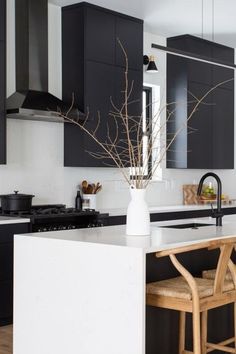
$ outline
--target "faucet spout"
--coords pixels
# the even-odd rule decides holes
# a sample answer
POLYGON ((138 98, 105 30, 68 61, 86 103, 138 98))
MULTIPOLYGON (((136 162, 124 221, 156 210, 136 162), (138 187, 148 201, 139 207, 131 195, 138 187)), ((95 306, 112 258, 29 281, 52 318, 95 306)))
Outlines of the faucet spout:
POLYGON ((197 193, 197 195, 200 195, 202 190, 204 180, 208 177, 214 177, 217 183, 217 208, 216 212, 214 209, 212 212, 212 217, 216 218, 216 226, 222 226, 222 220, 223 214, 221 206, 221 200, 222 188, 222 184, 220 179, 218 175, 212 172, 208 172, 202 176, 199 182, 197 193))

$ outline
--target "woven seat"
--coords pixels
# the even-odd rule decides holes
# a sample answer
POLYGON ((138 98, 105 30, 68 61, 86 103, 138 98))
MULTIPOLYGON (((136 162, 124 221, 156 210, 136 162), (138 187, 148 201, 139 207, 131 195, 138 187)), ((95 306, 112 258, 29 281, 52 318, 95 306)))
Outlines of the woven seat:
MULTIPOLYGON (((210 279, 214 280, 216 275, 216 269, 211 269, 213 270, 206 270, 202 272, 202 277, 206 279, 210 279)), ((232 276, 229 270, 228 270, 225 277, 225 280, 230 281, 232 281, 232 276)))
MULTIPOLYGON (((190 288, 186 280, 182 276, 174 278, 165 280, 151 283, 147 284, 146 289, 146 293, 149 294, 164 296, 177 298, 189 300, 192 300, 192 293, 190 288)), ((208 297, 214 295, 214 280, 208 279, 194 278, 196 282, 198 290, 199 297, 200 299, 208 297)), ((223 289, 223 292, 234 290, 234 285, 232 281, 225 281, 223 289)))

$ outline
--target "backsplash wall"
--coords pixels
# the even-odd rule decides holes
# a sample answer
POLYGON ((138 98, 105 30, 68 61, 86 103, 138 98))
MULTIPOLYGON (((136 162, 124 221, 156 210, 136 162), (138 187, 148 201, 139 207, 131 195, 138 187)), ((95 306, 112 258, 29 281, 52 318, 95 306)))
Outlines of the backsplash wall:
MULTIPOLYGON (((109 168, 73 168, 63 167, 63 124, 43 122, 8 120, 7 125, 7 152, 8 164, 0 167, 0 193, 8 193, 14 190, 19 190, 24 193, 35 193, 34 204, 53 203, 65 203, 69 206, 73 206, 78 183, 85 178, 91 181, 100 181, 103 185, 103 190, 98 195, 98 208, 119 208, 126 207, 129 200, 128 188, 117 170, 109 168)), ((169 205, 182 203, 182 183, 197 183, 205 170, 172 170, 162 169, 163 181, 150 183, 147 199, 150 205, 169 205)), ((61 98, 61 63, 60 22, 60 7, 49 4, 49 91, 61 98)), ((165 101, 165 80, 166 76, 165 53, 151 49, 151 43, 153 42, 165 45, 165 38, 145 32, 144 39, 144 53, 149 55, 153 53, 156 57, 159 71, 156 75, 144 74, 144 83, 160 86, 162 105, 165 101)), ((14 62, 14 19, 12 15, 14 11, 14 0, 8 0, 8 55, 7 60, 8 66, 7 71, 8 79, 7 92, 9 96, 15 89, 14 62)), ((234 169, 233 171, 218 171, 222 178, 224 192, 236 198, 236 174, 234 169)))

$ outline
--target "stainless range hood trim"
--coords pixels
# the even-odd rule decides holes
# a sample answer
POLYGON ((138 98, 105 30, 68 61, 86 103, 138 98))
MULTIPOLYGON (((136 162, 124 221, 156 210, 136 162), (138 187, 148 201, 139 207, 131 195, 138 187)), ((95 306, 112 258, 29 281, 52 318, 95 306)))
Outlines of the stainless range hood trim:
POLYGON ((65 120, 58 114, 54 112, 39 110, 35 110, 20 108, 18 109, 9 109, 7 114, 7 118, 12 119, 28 120, 52 122, 59 123, 65 123, 65 120))

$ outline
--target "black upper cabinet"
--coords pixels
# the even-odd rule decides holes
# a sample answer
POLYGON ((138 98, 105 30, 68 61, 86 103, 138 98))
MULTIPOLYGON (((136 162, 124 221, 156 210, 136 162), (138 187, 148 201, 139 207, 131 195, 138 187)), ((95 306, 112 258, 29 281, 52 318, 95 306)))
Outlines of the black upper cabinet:
POLYGON ((190 81, 207 84, 211 85, 212 81, 212 65, 204 62, 197 61, 191 60, 187 60, 188 74, 188 80, 190 81))
POLYGON ((230 64, 234 64, 234 51, 229 47, 207 40, 197 37, 190 35, 179 35, 181 36, 171 37, 167 39, 167 43, 169 47, 187 52, 203 57, 207 57, 210 59, 212 59, 230 64))
POLYGON ((5 41, 6 35, 6 0, 0 0, 0 41, 5 41))
POLYGON ((0 164, 6 164, 6 110, 5 106, 6 94, 6 0, 0 0, 0 164))
POLYGON ((93 8, 87 7, 86 10, 86 20, 85 43, 85 55, 87 60, 91 60, 109 64, 114 65, 115 61, 115 40, 114 42, 115 34, 115 16, 109 13, 93 8))
MULTIPOLYGON (((143 28, 142 21, 134 20, 128 18, 120 17, 116 17, 116 38, 119 39, 126 50, 128 58, 129 64, 129 69, 142 70, 143 66, 143 56, 139 54, 143 53, 143 28)), ((125 59, 122 51, 119 44, 116 39, 116 65, 121 66, 125 66, 125 59)))
MULTIPOLYGON (((167 54, 167 102, 178 102, 170 110, 174 111, 172 118, 167 124, 167 143, 171 139, 176 131, 181 128, 181 132, 178 135, 167 154, 167 167, 172 168, 213 169, 234 169, 234 70, 227 68, 167 54), (191 118, 187 123, 187 119, 197 103, 194 97, 200 99, 213 88, 213 89, 198 107, 191 118), (225 83, 222 82, 231 80, 225 83)), ((230 48, 206 41, 188 35, 168 39, 168 46, 173 47, 194 53, 194 49, 196 45, 196 53, 205 56, 211 55, 212 58, 230 63, 234 63, 234 50, 230 48)))
POLYGON ((219 87, 212 92, 212 120, 213 152, 213 164, 214 168, 219 169, 223 168, 228 169, 232 169, 234 165, 234 118, 234 105, 232 101, 234 97, 233 91, 232 91, 219 87))
MULTIPOLYGON (((92 132, 96 128, 99 114, 100 120, 100 126, 97 131, 97 135, 101 141, 107 140, 107 124, 111 126, 110 135, 114 134, 115 125, 109 113, 112 109, 111 98, 119 107, 122 102, 122 93, 124 81, 124 57, 116 39, 120 39, 127 53, 129 61, 129 81, 135 81, 131 99, 140 102, 130 107, 129 115, 140 115, 142 111, 141 101, 143 78, 142 64, 143 52, 143 21, 86 3, 82 3, 62 8, 62 66, 63 100, 70 102, 74 92, 79 109, 85 112, 89 111, 89 116, 86 127, 92 132)), ((102 167, 111 165, 111 161, 93 158, 90 153, 101 151, 97 143, 79 128, 72 124, 66 123, 64 131, 64 166, 102 167)))
POLYGON ((185 51, 190 53, 208 57, 211 58, 212 54, 212 50, 211 43, 208 41, 202 40, 201 38, 190 36, 192 35, 181 35, 183 36, 179 36, 168 38, 168 46, 179 50, 185 51))
POLYGON ((80 7, 73 7, 73 11, 69 9, 63 11, 62 32, 62 41, 63 45, 62 56, 62 70, 63 92, 63 100, 69 104, 71 103, 72 97, 72 93, 76 94, 75 95, 76 104, 78 105, 79 109, 82 109, 84 105, 84 36, 84 9, 80 7))

